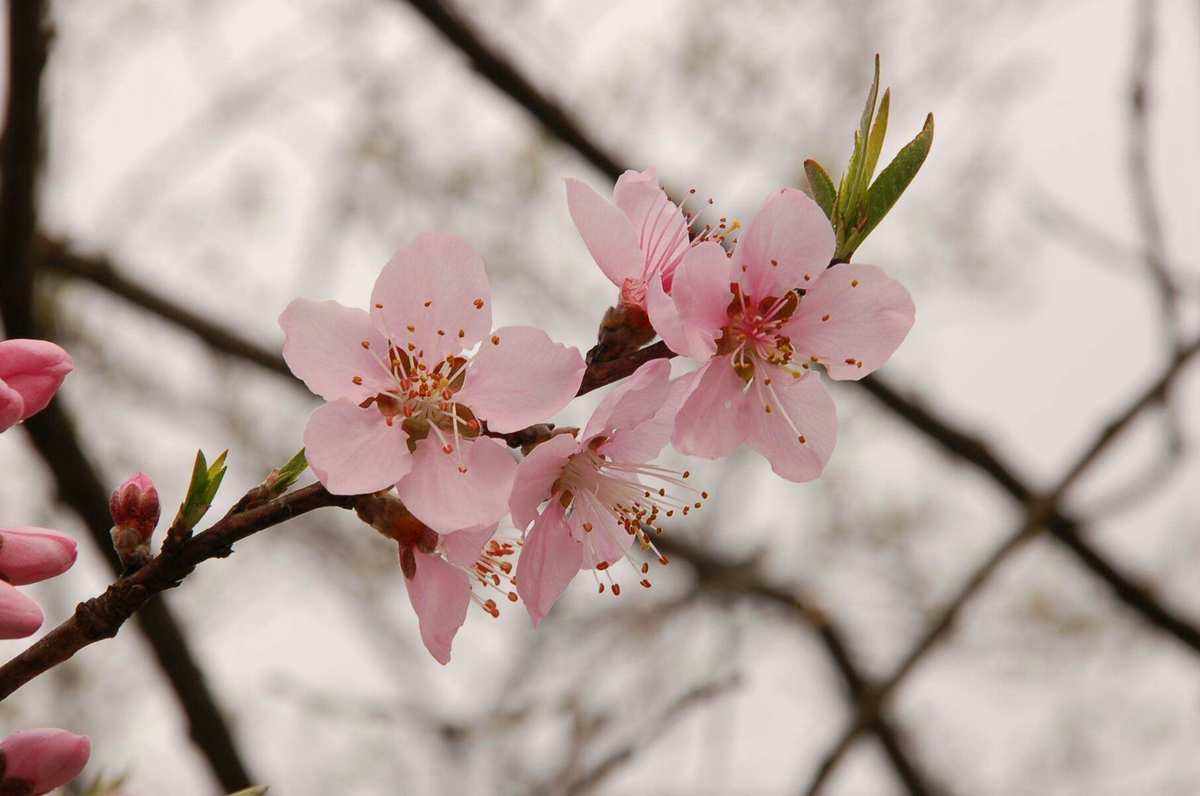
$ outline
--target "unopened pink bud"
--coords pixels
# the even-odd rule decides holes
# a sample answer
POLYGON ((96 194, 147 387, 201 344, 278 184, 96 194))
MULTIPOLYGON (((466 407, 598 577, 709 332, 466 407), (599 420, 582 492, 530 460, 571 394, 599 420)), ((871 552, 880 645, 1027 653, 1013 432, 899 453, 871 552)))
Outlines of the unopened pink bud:
POLYGON ((139 472, 124 482, 110 497, 110 511, 114 524, 117 528, 132 531, 138 538, 140 542, 148 542, 159 522, 161 508, 157 491, 152 480, 146 474, 139 472))
POLYGON ((2 770, 0 792, 25 792, 16 790, 22 783, 32 787, 32 793, 36 796, 46 794, 76 778, 82 771, 89 759, 91 747, 89 738, 59 729, 35 729, 12 733, 0 742, 0 766, 2 770))
POLYGON ((71 357, 59 346, 44 340, 15 339, 0 341, 0 431, 41 411, 49 402, 73 368, 71 357))
POLYGON ((0 528, 0 577, 14 585, 23 585, 51 578, 63 573, 73 565, 77 556, 77 545, 73 539, 56 531, 35 527, 19 527, 11 529, 0 528))
POLYGON ((12 639, 28 637, 39 629, 43 621, 43 614, 38 604, 7 582, 0 580, 0 639, 12 639))

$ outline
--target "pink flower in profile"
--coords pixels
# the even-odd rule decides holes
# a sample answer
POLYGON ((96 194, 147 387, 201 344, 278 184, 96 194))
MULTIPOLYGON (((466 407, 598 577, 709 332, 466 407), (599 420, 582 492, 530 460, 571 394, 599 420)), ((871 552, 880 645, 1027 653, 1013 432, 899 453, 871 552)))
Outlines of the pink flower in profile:
POLYGON ((673 275, 689 246, 689 226, 691 221, 660 187, 654 169, 641 172, 627 170, 616 181, 611 202, 583 183, 574 179, 566 179, 568 207, 573 220, 591 255, 603 272, 620 290, 621 302, 645 309, 648 286, 657 279, 669 294, 673 275))
MULTIPOLYGON (((665 359, 648 362, 604 398, 578 439, 562 434, 536 447, 520 465, 510 502, 513 523, 521 530, 529 528, 517 566, 517 590, 536 626, 548 613, 571 580, 582 568, 601 571, 617 596, 621 589, 608 570, 610 565, 624 558, 635 540, 666 564, 645 533, 664 515, 670 518, 677 510, 684 514, 701 505, 685 479, 690 475, 650 464, 669 439, 675 412, 686 392, 688 377, 669 383, 670 365, 665 359), (669 487, 693 494, 683 500, 668 492, 669 487)), ((636 564, 642 585, 649 588, 648 563, 636 564)), ((606 584, 597 576, 601 593, 606 584)))
POLYGON ((42 410, 49 402, 73 368, 73 363, 66 351, 54 344, 43 340, 14 339, 0 341, 0 433, 42 410))
POLYGON ((76 778, 87 764, 91 750, 90 739, 59 729, 35 729, 15 732, 0 740, 0 793, 46 794, 76 778))
POLYGON ((473 600, 492 617, 499 617, 499 608, 494 597, 481 597, 473 591, 477 586, 485 593, 495 593, 513 602, 519 598, 510 588, 512 565, 505 559, 515 553, 514 546, 494 537, 497 523, 482 527, 462 529, 452 533, 439 534, 417 519, 398 499, 389 493, 373 496, 357 505, 358 516, 386 537, 397 541, 400 563, 410 601, 418 618, 421 637, 427 649, 438 662, 444 665, 450 661, 453 638, 465 621, 469 604, 473 600))
POLYGON ((504 515, 517 464, 504 445, 481 435, 484 423, 493 432, 512 432, 555 414, 574 397, 586 368, 577 349, 554 343, 543 331, 523 325, 491 330, 490 289, 482 260, 465 241, 453 235, 426 233, 396 253, 375 282, 370 313, 330 301, 294 300, 278 319, 285 333, 283 355, 292 371, 327 402, 311 415, 304 436, 308 459, 321 482, 334 494, 364 494, 395 485, 402 500, 419 519, 439 533, 490 524, 504 515))
POLYGON ((682 452, 708 458, 726 457, 744 442, 761 453, 780 477, 799 482, 819 477, 836 444, 836 409, 810 365, 819 363, 833 379, 859 379, 882 365, 902 342, 914 322, 915 309, 907 290, 874 266, 845 263, 826 269, 835 247, 834 232, 820 208, 800 191, 785 189, 769 197, 729 256, 717 243, 705 242, 690 250, 676 271, 671 296, 652 285, 648 298, 649 317, 657 332, 674 352, 703 363, 693 375, 695 387, 678 412, 672 443, 682 452))
MULTIPOLYGON (((483 528, 467 529, 447 534, 432 533, 436 539, 429 553, 414 547, 411 574, 405 572, 407 590, 412 606, 418 617, 421 636, 426 648, 437 661, 445 666, 450 660, 452 642, 459 628, 464 624, 469 605, 472 600, 493 617, 499 617, 499 608, 493 597, 481 597, 474 590, 479 588, 486 593, 494 591, 515 602, 518 595, 505 587, 511 584, 511 565, 505 558, 514 555, 516 549, 509 543, 493 538, 498 525, 492 524, 483 528)), ((408 566, 401 550, 402 567, 408 566)))

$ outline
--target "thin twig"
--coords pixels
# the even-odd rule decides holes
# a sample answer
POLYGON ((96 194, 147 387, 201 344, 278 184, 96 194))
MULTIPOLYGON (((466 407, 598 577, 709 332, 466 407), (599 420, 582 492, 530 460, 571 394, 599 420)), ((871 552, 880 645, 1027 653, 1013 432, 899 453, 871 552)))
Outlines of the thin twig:
MULTIPOLYGON (((1090 556, 1089 568, 1099 572, 1112 566, 1101 556, 1094 555, 1079 535, 1076 524, 1059 513, 1058 506, 1069 490, 1145 410, 1164 400, 1171 386, 1188 361, 1200 351, 1200 338, 1181 349, 1155 380, 1097 432, 1093 440, 1046 495, 1028 500, 1026 517, 1019 528, 1004 540, 968 577, 961 588, 945 605, 887 679, 864 697, 851 723, 822 759, 805 791, 810 796, 819 794, 838 764, 901 684, 955 624, 962 611, 1012 554, 1044 529, 1048 529, 1078 555, 1090 556)), ((1124 591, 1117 594, 1129 605, 1140 604, 1143 617, 1166 630, 1200 654, 1200 633, 1190 624, 1177 619, 1154 601, 1146 605, 1147 592, 1113 569, 1105 579, 1110 583, 1121 583, 1124 591)))
POLYGON ((1137 15, 1129 87, 1129 120, 1127 150, 1127 165, 1135 212, 1143 241, 1144 263, 1148 274, 1158 293, 1164 339, 1172 346, 1180 344, 1179 317, 1179 291, 1167 263, 1166 241, 1160 208, 1151 171, 1151 131, 1150 127, 1151 79, 1157 52, 1156 20, 1158 13, 1158 0, 1143 0, 1135 5, 1137 15))
POLYGON ((482 77, 523 108, 554 137, 574 150, 601 172, 614 181, 622 171, 621 160, 609 152, 584 131, 561 105, 536 87, 499 49, 488 44, 481 35, 465 18, 447 3, 436 0, 402 0, 424 17, 455 48, 468 58, 473 69, 482 77))
MULTIPOLYGON (((792 618, 810 627, 817 635, 842 678, 847 698, 856 706, 878 687, 862 673, 845 635, 828 614, 797 590, 770 581, 760 573, 755 562, 730 562, 711 554, 701 547, 671 535, 655 538, 655 545, 674 562, 684 561, 694 570, 699 586, 708 591, 756 599, 783 609, 792 618)), ((919 768, 906 748, 903 734, 881 710, 871 716, 868 728, 874 732, 902 784, 911 794, 943 794, 949 792, 944 784, 935 782, 919 768)))
POLYGON ((0 667, 0 699, 5 698, 34 677, 67 660, 81 649, 99 640, 114 637, 122 624, 144 606, 156 594, 176 586, 203 561, 230 555, 233 544, 251 535, 318 508, 333 506, 350 509, 355 498, 331 495, 318 483, 300 489, 255 508, 229 515, 201 533, 197 534, 170 551, 161 553, 131 575, 119 579, 108 587, 103 594, 79 604, 73 615, 27 649, 0 667))

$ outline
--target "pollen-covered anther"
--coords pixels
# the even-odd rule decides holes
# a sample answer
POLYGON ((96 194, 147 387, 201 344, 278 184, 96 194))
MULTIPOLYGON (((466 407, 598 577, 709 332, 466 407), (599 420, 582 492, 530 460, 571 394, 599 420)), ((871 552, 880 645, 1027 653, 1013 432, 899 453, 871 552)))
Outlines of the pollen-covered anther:
POLYGON ((476 298, 473 303, 474 307, 478 310, 482 309, 485 303, 483 298, 476 298))
POLYGON ((857 288, 860 284, 859 280, 855 279, 850 282, 852 288, 857 288))
POLYGON ((357 375, 352 378, 352 382, 356 385, 363 385, 363 378, 357 375))
POLYGON ((500 339, 499 335, 492 335, 490 339, 491 343, 498 346, 500 343, 500 339))

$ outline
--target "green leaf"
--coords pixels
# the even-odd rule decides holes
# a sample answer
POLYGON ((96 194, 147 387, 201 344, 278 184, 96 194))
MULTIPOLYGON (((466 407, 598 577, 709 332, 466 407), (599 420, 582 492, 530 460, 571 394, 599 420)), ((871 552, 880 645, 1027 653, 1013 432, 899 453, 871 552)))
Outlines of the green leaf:
POLYGON ((305 450, 301 449, 298 453, 293 456, 286 464, 272 472, 266 482, 269 492, 274 496, 284 493, 308 468, 305 450))
POLYGON ((878 53, 874 56, 874 76, 860 121, 859 133, 863 141, 868 140, 878 92, 880 77, 880 57, 878 53))
POLYGON ((864 155, 863 139, 856 130, 854 136, 854 148, 846 170, 839 184, 833 225, 839 233, 839 239, 843 239, 843 233, 848 233, 852 225, 854 206, 854 188, 864 155))
POLYGON ((837 257, 849 257, 892 207, 916 175, 931 148, 934 131, 933 115, 929 114, 922 129, 914 139, 903 148, 872 184, 867 194, 863 216, 846 240, 844 250, 839 250, 837 257))
POLYGON ((814 199, 828 217, 832 220, 834 208, 837 197, 837 191, 825 169, 815 159, 809 159, 804 162, 804 167, 814 199))
POLYGON ((847 170, 847 194, 842 208, 841 221, 847 230, 851 229, 859 213, 859 205, 867 189, 873 168, 868 169, 868 144, 878 93, 880 77, 880 56, 876 54, 874 60, 874 71, 873 78, 855 136, 854 152, 847 170))
POLYGON ((867 141, 866 156, 859 190, 865 192, 875 171, 885 138, 888 121, 890 105, 890 87, 884 93, 879 105, 878 113, 872 126, 867 141))
POLYGON ((269 788, 268 786, 254 786, 229 794, 229 796, 263 796, 268 792, 269 788))
POLYGON ((226 460, 228 451, 223 452, 209 466, 202 451, 198 451, 188 491, 176 517, 174 525, 181 525, 189 529, 194 528, 207 512, 219 488, 227 469, 226 460))

